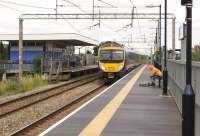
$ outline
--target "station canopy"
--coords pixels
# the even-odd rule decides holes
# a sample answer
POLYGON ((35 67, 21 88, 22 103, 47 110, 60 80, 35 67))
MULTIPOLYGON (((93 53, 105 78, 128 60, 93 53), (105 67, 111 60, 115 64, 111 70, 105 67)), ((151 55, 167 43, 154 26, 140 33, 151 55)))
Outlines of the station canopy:
MULTIPOLYGON (((98 45, 99 42, 96 40, 79 34, 71 33, 50 33, 46 34, 44 33, 42 34, 23 34, 23 40, 26 41, 49 41, 57 43, 61 43, 66 44, 72 46, 94 46, 98 45)), ((18 41, 19 39, 19 35, 17 34, 0 34, 0 41, 18 41)))

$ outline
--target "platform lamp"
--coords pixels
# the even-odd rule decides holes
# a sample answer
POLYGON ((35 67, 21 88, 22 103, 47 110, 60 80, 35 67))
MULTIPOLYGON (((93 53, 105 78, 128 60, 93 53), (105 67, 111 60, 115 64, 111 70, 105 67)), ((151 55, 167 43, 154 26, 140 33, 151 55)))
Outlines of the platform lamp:
POLYGON ((167 62, 167 0, 165 0, 165 13, 164 14, 165 18, 164 16, 165 20, 164 18, 165 22, 164 20, 165 24, 165 28, 164 41, 164 61, 163 76, 163 95, 167 95, 168 85, 168 77, 167 62))
POLYGON ((186 7, 186 30, 187 28, 186 37, 186 86, 184 91, 182 95, 182 136, 195 136, 195 94, 193 90, 191 82, 192 80, 192 54, 191 50, 192 46, 192 0, 181 0, 181 5, 187 6, 186 7))

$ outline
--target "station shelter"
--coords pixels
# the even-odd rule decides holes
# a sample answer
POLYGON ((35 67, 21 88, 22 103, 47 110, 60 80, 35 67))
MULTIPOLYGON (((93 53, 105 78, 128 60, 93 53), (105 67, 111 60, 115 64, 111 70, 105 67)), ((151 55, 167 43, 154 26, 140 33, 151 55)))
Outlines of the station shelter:
MULTIPOLYGON (((85 36, 73 33, 52 33, 50 34, 24 34, 23 37, 23 70, 26 71, 32 71, 33 69, 33 60, 37 58, 41 58, 42 62, 42 67, 43 71, 49 72, 49 70, 54 71, 56 71, 58 67, 55 66, 59 65, 62 70, 72 67, 80 66, 85 65, 91 65, 96 62, 90 60, 96 58, 91 55, 88 56, 79 54, 75 54, 75 48, 76 46, 81 47, 86 46, 84 47, 95 46, 98 44, 98 41, 85 36)), ((18 70, 19 56, 19 52, 18 41, 19 37, 18 34, 0 34, 0 41, 7 41, 8 43, 8 56, 8 63, 3 65, 7 69, 8 69, 13 72, 17 72, 18 70)))

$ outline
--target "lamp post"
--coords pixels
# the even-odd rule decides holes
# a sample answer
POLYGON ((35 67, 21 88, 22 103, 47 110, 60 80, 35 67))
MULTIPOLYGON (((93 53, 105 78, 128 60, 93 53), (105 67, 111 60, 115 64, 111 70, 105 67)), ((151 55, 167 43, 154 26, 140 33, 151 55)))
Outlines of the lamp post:
POLYGON ((163 95, 167 95, 168 83, 168 77, 167 62, 167 0, 165 0, 165 20, 164 18, 165 22, 165 31, 164 38, 165 36, 164 41, 164 61, 163 76, 163 95))
POLYGON ((161 48, 161 21, 162 23, 161 18, 161 4, 159 5, 148 5, 144 7, 149 8, 153 8, 158 7, 159 9, 159 16, 158 29, 158 33, 159 37, 158 35, 159 42, 158 40, 159 44, 159 53, 160 51, 159 62, 161 66, 161 61, 162 61, 161 57, 162 59, 161 48))
POLYGON ((191 84, 192 78, 192 55, 191 51, 192 43, 192 0, 181 0, 181 4, 186 6, 186 22, 187 26, 186 47, 186 86, 184 91, 182 95, 182 119, 183 117, 182 124, 182 136, 195 136, 195 95, 191 84))
POLYGON ((159 40, 160 44, 159 48, 160 54, 160 66, 162 62, 162 58, 161 45, 161 34, 162 36, 161 28, 162 30, 161 25, 162 24, 161 21, 162 23, 161 16, 161 3, 159 6, 159 19, 160 21, 159 22, 160 26, 159 24, 160 29, 159 30, 160 35, 159 40))
POLYGON ((19 80, 22 80, 23 72, 23 19, 19 18, 19 80))

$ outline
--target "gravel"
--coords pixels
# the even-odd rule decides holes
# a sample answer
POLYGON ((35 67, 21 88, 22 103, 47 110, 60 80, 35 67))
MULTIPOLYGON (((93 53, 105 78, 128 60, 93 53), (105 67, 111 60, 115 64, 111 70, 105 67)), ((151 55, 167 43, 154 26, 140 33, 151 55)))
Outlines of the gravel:
POLYGON ((31 106, 24 109, 19 110, 19 111, 12 114, 10 114, 1 118, 0 119, 0 135, 2 136, 6 136, 29 124, 34 121, 50 113, 56 109, 65 105, 72 102, 73 100, 79 96, 84 96, 82 95, 86 94, 91 91, 92 88, 96 88, 100 86, 98 85, 103 83, 99 80, 95 80, 95 81, 80 87, 73 89, 70 91, 66 92, 54 97, 48 99, 39 103, 37 103, 31 106))

